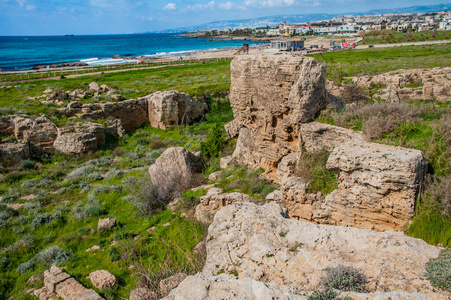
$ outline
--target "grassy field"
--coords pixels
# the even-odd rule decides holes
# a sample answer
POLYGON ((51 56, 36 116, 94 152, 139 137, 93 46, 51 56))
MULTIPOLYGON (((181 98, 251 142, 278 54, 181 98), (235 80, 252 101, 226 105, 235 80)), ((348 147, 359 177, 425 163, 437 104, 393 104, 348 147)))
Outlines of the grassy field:
MULTIPOLYGON (((92 76, 85 76, 77 78, 58 80, 48 80, 27 82, 4 86, 0 86, 0 114, 24 113, 33 114, 45 113, 47 115, 52 115, 56 108, 54 104, 43 104, 38 100, 32 101, 25 99, 28 97, 36 97, 42 95, 47 88, 51 88, 55 90, 60 89, 64 91, 72 91, 76 89, 81 89, 85 90, 89 84, 94 81, 100 84, 106 84, 115 89, 127 99, 134 99, 138 97, 147 95, 155 91, 176 89, 182 92, 186 92, 194 96, 199 96, 222 93, 229 90, 230 82, 230 72, 229 70, 230 60, 207 64, 201 64, 152 69, 127 71, 127 72, 108 73, 92 76)), ((92 97, 81 101, 87 103, 92 101, 92 97)), ((105 97, 99 101, 109 101, 105 97)))
POLYGON ((366 32, 361 36, 365 39, 360 43, 369 45, 374 44, 385 44, 400 43, 413 42, 428 41, 443 40, 447 40, 451 39, 451 31, 447 30, 419 32, 406 32, 406 33, 389 30, 375 30, 366 32))
POLYGON ((379 74, 400 69, 428 68, 441 67, 449 67, 451 64, 451 44, 441 44, 443 45, 411 46, 386 48, 354 49, 345 51, 329 52, 310 55, 319 61, 324 62, 327 68, 327 77, 338 84, 342 83, 344 77, 357 76, 367 76, 379 74))

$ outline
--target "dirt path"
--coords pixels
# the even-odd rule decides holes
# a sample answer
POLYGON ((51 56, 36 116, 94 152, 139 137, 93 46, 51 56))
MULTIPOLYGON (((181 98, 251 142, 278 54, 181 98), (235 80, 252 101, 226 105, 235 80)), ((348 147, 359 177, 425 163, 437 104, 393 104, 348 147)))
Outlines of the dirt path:
MULTIPOLYGON (((395 47, 403 46, 422 45, 431 45, 438 44, 451 43, 451 40, 439 40, 437 41, 432 41, 412 42, 401 43, 387 44, 374 44, 373 47, 376 48, 395 47)), ((355 48, 358 49, 364 49, 369 48, 369 45, 359 45, 355 48)))

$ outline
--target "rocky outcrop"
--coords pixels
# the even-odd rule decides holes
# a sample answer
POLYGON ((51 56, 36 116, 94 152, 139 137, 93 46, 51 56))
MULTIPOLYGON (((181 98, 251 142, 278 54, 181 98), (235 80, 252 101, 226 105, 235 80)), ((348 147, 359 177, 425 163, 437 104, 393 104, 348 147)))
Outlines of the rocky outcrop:
POLYGON ((421 151, 372 143, 360 143, 351 141, 334 149, 327 162, 327 168, 335 170, 338 174, 339 188, 326 197, 321 214, 327 216, 324 220, 331 224, 353 226, 381 230, 399 230, 413 217, 415 201, 420 185, 427 170, 427 163, 421 151))
POLYGON ((439 247, 431 246, 421 240, 408 237, 401 232, 379 232, 355 228, 314 224, 285 218, 285 212, 273 201, 261 207, 249 202, 239 202, 225 207, 216 213, 213 223, 209 228, 207 240, 207 260, 202 273, 206 276, 214 276, 221 273, 234 274, 240 279, 249 278, 260 281, 271 282, 281 288, 288 286, 304 290, 317 290, 325 273, 324 268, 342 265, 361 269, 368 279, 367 290, 387 292, 400 290, 410 292, 431 293, 434 289, 425 277, 425 266, 429 259, 437 257, 440 251, 439 247))
MULTIPOLYGON (((268 299, 308 300, 308 296, 305 296, 310 292, 300 291, 294 288, 280 288, 271 283, 258 281, 249 278, 239 279, 231 275, 207 276, 200 273, 194 276, 190 276, 179 285, 177 289, 173 290, 164 300, 173 300, 177 299, 190 300, 200 300, 217 299, 228 300, 241 299, 245 300, 268 299)), ((413 300, 444 300, 449 298, 445 295, 440 295, 432 293, 411 293, 403 291, 395 291, 393 292, 357 293, 351 292, 338 292, 338 299, 368 300, 368 299, 413 300)))
POLYGON ((200 152, 198 153, 193 153, 182 147, 173 147, 167 149, 155 162, 154 164, 149 167, 149 173, 154 184, 165 182, 168 180, 177 179, 180 184, 191 177, 194 174, 202 172, 204 167, 204 160, 200 152), (175 176, 178 178, 166 178, 169 176, 175 176))
MULTIPOLYGON (((293 175, 282 179, 281 190, 283 196, 283 204, 286 208, 290 217, 317 223, 346 226, 378 230, 401 230, 404 226, 413 216, 416 197, 421 183, 426 172, 427 164, 421 151, 366 142, 353 139, 334 148, 328 159, 326 167, 338 173, 338 189, 326 196, 321 193, 307 193, 309 182, 305 182, 300 178, 293 175)), ((323 145, 321 139, 317 139, 317 143, 311 149, 315 151, 317 146, 323 145)))
POLYGON ((127 131, 134 130, 138 128, 142 125, 148 122, 148 104, 147 98, 140 98, 136 100, 128 100, 120 102, 114 103, 106 103, 101 105, 101 109, 103 112, 105 118, 118 118, 121 120, 123 128, 127 131))
POLYGON ((117 279, 114 275, 109 272, 105 270, 99 270, 93 272, 89 274, 89 277, 92 283, 97 289, 101 290, 114 287, 117 283, 117 279))
POLYGON ((165 279, 160 281, 159 285, 160 289, 160 293, 161 295, 165 295, 169 294, 170 291, 178 286, 187 276, 185 273, 177 273, 165 279))
POLYGON ((252 168, 262 167, 276 180, 275 172, 277 165, 282 158, 298 149, 298 143, 299 125, 312 119, 317 113, 328 105, 328 94, 325 88, 325 74, 324 67, 312 58, 295 57, 286 55, 250 55, 235 58, 231 65, 231 82, 230 99, 235 119, 228 129, 229 134, 233 135, 233 132, 239 132, 236 150, 232 157, 239 163, 247 165, 252 168))
POLYGON ((212 188, 208 190, 207 195, 200 197, 200 204, 196 208, 195 216, 197 220, 206 223, 211 223, 213 219, 214 214, 220 209, 225 206, 237 202, 241 201, 250 202, 257 202, 257 200, 250 196, 246 194, 236 192, 230 193, 223 193, 223 190, 220 188, 212 188))
POLYGON ((14 134, 17 140, 23 143, 27 143, 29 145, 30 155, 40 155, 43 153, 52 153, 54 149, 53 144, 58 134, 58 130, 57 126, 48 119, 44 117, 39 117, 33 120, 32 118, 20 116, 10 116, 14 124, 14 134))
POLYGON ((92 152, 98 149, 104 145, 106 141, 106 132, 105 128, 101 125, 96 123, 88 122, 83 123, 78 123, 72 128, 65 128, 60 130, 60 134, 54 143, 55 150, 68 154, 84 154, 92 152))
POLYGON ((49 270, 44 271, 44 288, 34 291, 34 295, 40 299, 56 299, 57 296, 65 300, 96 300, 103 299, 95 291, 91 289, 87 289, 80 284, 76 280, 56 266, 52 266, 49 270))
POLYGON ((158 298, 155 292, 154 292, 147 288, 143 287, 142 288, 138 288, 134 289, 130 292, 129 300, 157 300, 158 298))
POLYGON ((321 123, 317 122, 310 122, 312 123, 303 124, 300 129, 300 134, 303 146, 307 152, 318 152, 324 149, 330 152, 336 147, 341 145, 349 141, 353 141, 360 142, 364 141, 364 137, 362 133, 336 126, 321 123))
POLYGON ((162 92, 156 92, 147 97, 148 99, 148 109, 149 121, 152 127, 165 129, 171 126, 185 124, 190 124, 194 121, 199 119, 204 116, 204 114, 208 107, 206 103, 200 101, 196 98, 193 98, 189 95, 185 93, 180 93, 176 91, 166 91, 162 92))
MULTIPOLYGON (((373 76, 351 77, 352 81, 358 86, 366 88, 373 86, 379 86, 381 87, 373 97, 379 97, 384 101, 398 102, 404 100, 437 100, 443 102, 451 101, 451 68, 448 67, 444 68, 422 69, 398 70, 373 76)), ((329 91, 337 96, 341 96, 346 92, 344 88, 336 86, 331 80, 327 85, 329 91)))

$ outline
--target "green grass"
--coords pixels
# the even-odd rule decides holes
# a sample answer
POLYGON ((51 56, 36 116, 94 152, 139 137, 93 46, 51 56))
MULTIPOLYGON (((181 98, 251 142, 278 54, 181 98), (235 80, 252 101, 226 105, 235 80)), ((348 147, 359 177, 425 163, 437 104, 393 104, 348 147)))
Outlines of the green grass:
POLYGON ((410 46, 386 48, 356 49, 342 51, 321 53, 312 55, 317 60, 325 63, 327 68, 326 74, 328 78, 341 84, 343 77, 356 76, 366 76, 379 74, 400 69, 428 68, 441 67, 449 67, 451 58, 451 44, 442 44, 440 45, 410 46))
POLYGON ((361 44, 365 44, 369 45, 374 44, 400 43, 441 40, 447 40, 451 39, 451 31, 440 30, 440 31, 413 32, 407 33, 399 32, 395 32, 390 30, 383 30, 379 31, 370 31, 363 34, 364 39, 361 44))
MULTIPOLYGON (((27 113, 32 115, 44 113, 54 121, 61 117, 52 116, 57 108, 55 104, 44 104, 37 100, 25 100, 28 96, 33 97, 40 96, 48 88, 70 91, 77 89, 86 89, 88 84, 94 81, 100 84, 106 84, 115 89, 127 99, 132 99, 150 94, 155 91, 170 90, 174 89, 198 97, 206 95, 217 95, 222 94, 229 90, 230 84, 230 59, 207 64, 197 64, 185 66, 175 66, 164 68, 140 70, 133 70, 125 72, 120 72, 60 80, 51 80, 33 81, 4 86, 0 86, 0 114, 27 113)), ((80 101, 84 103, 93 102, 91 98, 80 101)), ((99 101, 109 101, 104 98, 99 101)))
POLYGON ((451 220, 436 212, 424 211, 416 216, 413 220, 413 223, 408 227, 407 234, 413 237, 418 238, 425 240, 428 244, 436 245, 440 244, 444 247, 451 247, 451 220))

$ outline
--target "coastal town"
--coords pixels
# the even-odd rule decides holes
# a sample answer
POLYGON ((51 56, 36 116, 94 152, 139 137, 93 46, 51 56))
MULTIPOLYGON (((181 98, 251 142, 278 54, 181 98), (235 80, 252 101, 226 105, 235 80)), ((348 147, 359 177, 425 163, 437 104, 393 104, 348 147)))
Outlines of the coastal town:
POLYGON ((381 30, 385 29, 400 32, 419 32, 441 30, 451 30, 451 11, 443 12, 410 14, 412 13, 396 14, 391 13, 380 15, 369 15, 357 16, 347 15, 336 17, 331 19, 305 23, 301 24, 288 24, 285 22, 275 26, 270 26, 254 28, 230 28, 211 30, 201 30, 194 33, 197 36, 230 36, 237 35, 242 36, 267 37, 291 37, 303 35, 357 35, 359 32, 369 30, 381 30))

